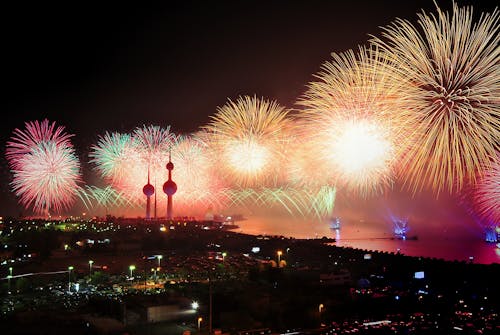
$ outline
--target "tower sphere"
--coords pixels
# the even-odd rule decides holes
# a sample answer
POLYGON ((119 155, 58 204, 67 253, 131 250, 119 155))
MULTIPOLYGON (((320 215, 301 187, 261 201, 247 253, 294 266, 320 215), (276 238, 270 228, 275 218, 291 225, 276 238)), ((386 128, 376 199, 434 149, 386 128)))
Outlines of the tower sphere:
POLYGON ((169 161, 166 165, 167 170, 172 170, 174 169, 174 165, 173 163, 169 161))
POLYGON ((149 183, 143 187, 143 193, 148 197, 153 195, 155 190, 153 185, 152 185, 149 183))
POLYGON ((171 180, 168 180, 164 183, 163 188, 164 193, 168 195, 169 196, 171 196, 176 193, 177 189, 177 187, 176 183, 171 180))

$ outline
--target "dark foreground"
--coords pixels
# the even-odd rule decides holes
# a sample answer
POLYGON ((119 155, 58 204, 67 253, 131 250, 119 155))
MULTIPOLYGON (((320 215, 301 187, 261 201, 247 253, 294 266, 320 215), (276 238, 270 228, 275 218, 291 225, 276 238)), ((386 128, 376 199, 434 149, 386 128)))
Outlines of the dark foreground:
POLYGON ((16 223, 3 227, 2 242, 6 247, 2 255, 0 334, 171 334, 220 332, 230 334, 298 333, 303 334, 495 334, 499 332, 499 290, 500 266, 447 261, 331 246, 328 239, 303 240, 274 236, 254 236, 234 233, 216 225, 180 220, 173 222, 114 221, 106 222, 83 222, 72 224, 16 223), (7 279, 11 267, 13 276, 7 279))

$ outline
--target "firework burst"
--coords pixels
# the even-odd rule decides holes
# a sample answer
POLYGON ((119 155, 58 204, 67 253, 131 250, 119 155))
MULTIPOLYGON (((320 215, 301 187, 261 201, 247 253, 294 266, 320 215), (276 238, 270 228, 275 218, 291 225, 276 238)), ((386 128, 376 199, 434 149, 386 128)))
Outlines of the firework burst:
POLYGON ((107 181, 113 185, 119 185, 130 180, 130 175, 135 169, 136 164, 140 159, 140 155, 134 145, 132 138, 129 134, 123 134, 115 132, 111 133, 107 132, 102 136, 100 136, 97 144, 92 146, 89 154, 90 162, 95 164, 97 170, 107 181))
POLYGON ((8 160, 15 164, 15 159, 23 156, 23 155, 31 152, 32 148, 36 147, 40 143, 54 142, 57 146, 66 147, 73 147, 70 140, 73 135, 64 132, 65 126, 56 126, 55 122, 51 123, 46 119, 41 122, 37 121, 25 123, 25 130, 23 130, 16 128, 13 132, 10 142, 7 143, 6 155, 8 160))
POLYGON ((226 201, 222 193, 225 187, 221 180, 214 172, 214 168, 210 153, 207 144, 204 140, 206 134, 200 133, 193 136, 180 136, 176 144, 172 149, 172 159, 175 163, 175 179, 178 186, 178 191, 176 194, 176 203, 180 204, 180 209, 187 213, 200 213, 210 207, 214 209, 218 209, 222 208, 226 201))
POLYGON ((277 185, 282 179, 283 172, 280 166, 284 161, 288 144, 288 133, 291 122, 287 119, 288 111, 276 103, 254 97, 239 97, 236 102, 230 100, 227 104, 220 108, 211 121, 204 129, 210 134, 210 144, 219 159, 218 163, 218 170, 235 185, 239 187, 271 185, 277 185))
POLYGON ((310 83, 309 88, 304 97, 299 103, 307 108, 300 115, 303 122, 300 129, 308 140, 304 150, 305 160, 314 162, 316 173, 323 184, 338 184, 364 196, 377 193, 393 185, 393 168, 397 151, 397 145, 403 141, 403 131, 405 124, 403 102, 399 94, 399 87, 387 79, 386 73, 387 65, 377 48, 360 48, 358 53, 351 51, 340 54, 332 54, 333 60, 324 64, 321 72, 317 75, 318 81, 310 83), (397 110, 401 113, 396 117, 392 115, 392 110, 397 110))
POLYGON ((144 126, 135 129, 132 136, 135 145, 136 145, 135 149, 139 151, 141 154, 143 161, 152 166, 153 170, 158 170, 165 160, 166 159, 166 155, 172 147, 176 141, 176 135, 170 131, 170 126, 163 128, 159 126, 152 126, 154 125, 144 126))
POLYGON ((474 201, 476 210, 479 215, 488 221, 493 224, 500 224, 500 154, 498 154, 497 159, 491 167, 481 178, 476 186, 474 194, 474 201))
POLYGON ((149 134, 146 132, 155 128, 136 128, 136 133, 145 130, 141 133, 144 137, 139 136, 136 138, 129 134, 124 134, 115 132, 111 133, 107 132, 99 138, 97 145, 92 146, 89 156, 91 158, 90 162, 95 164, 96 169, 104 179, 109 184, 130 202, 138 202, 143 199, 142 188, 147 181, 148 169, 152 170, 153 181, 156 180, 156 175, 161 176, 162 163, 167 161, 165 157, 168 157, 168 152, 160 152, 160 148, 156 147, 154 143, 149 145, 146 141, 149 134), (152 152, 159 154, 153 157, 152 152))
POLYGON ((437 194, 444 190, 453 191, 462 189, 465 181, 474 183, 477 175, 481 175, 490 165, 500 144, 500 56, 499 11, 495 10, 492 14, 482 14, 478 21, 474 21, 472 7, 459 8, 455 3, 451 14, 437 8, 437 15, 419 13, 419 28, 405 20, 399 19, 384 29, 383 38, 374 38, 373 42, 384 51, 386 59, 393 64, 392 76, 395 82, 408 82, 403 91, 408 100, 408 106, 411 110, 410 121, 414 126, 414 142, 402 161, 402 173, 407 184, 415 192, 429 185, 437 194))
POLYGON ((173 177, 179 188, 175 198, 177 215, 184 214, 203 213, 208 207, 221 208, 223 201, 218 192, 222 185, 219 178, 214 175, 212 164, 206 143, 206 134, 200 133, 195 136, 178 136, 170 131, 170 127, 164 128, 153 126, 145 126, 135 129, 133 134, 106 133, 92 149, 90 156, 97 169, 113 189, 102 189, 89 190, 96 200, 109 198, 121 200, 111 202, 110 206, 118 207, 132 204, 138 210, 144 201, 143 187, 148 179, 148 170, 151 177, 151 183, 155 188, 154 196, 161 212, 166 202, 166 196, 161 190, 161 186, 166 179, 167 171, 165 167, 171 153, 175 168, 173 177))
POLYGON ((48 214, 52 211, 59 212, 70 208, 79 194, 81 178, 80 173, 80 164, 69 139, 72 135, 65 133, 62 126, 56 127, 54 123, 50 124, 48 120, 28 122, 25 130, 16 129, 7 146, 6 155, 14 176, 11 186, 14 192, 19 198, 22 205, 26 208, 32 207, 34 212, 48 214))

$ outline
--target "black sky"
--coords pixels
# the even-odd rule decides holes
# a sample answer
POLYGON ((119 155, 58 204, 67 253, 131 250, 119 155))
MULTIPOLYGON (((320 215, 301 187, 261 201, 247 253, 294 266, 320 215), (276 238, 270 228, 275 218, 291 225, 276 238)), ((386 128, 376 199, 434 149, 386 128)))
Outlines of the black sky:
MULTIPOLYGON (((106 130, 128 131, 143 124, 171 125, 175 132, 188 133, 205 124, 213 113, 230 98, 245 94, 273 99, 290 108, 325 60, 329 60, 331 52, 341 52, 367 42, 370 34, 380 34, 380 28, 398 17, 406 18, 415 23, 419 10, 433 11, 433 0, 411 1, 268 1, 161 1, 148 3, 68 1, 59 3, 30 4, 23 2, 3 6, 0 11, 2 55, 1 74, 4 89, 1 104, 3 120, 0 127, 0 144, 3 148, 0 160, 0 215, 16 215, 21 211, 9 189, 10 174, 4 156, 5 144, 15 127, 23 127, 25 121, 48 119, 66 126, 68 131, 76 135, 74 141, 85 168, 89 146, 106 130)), ((459 1, 459 4, 472 4, 479 9, 492 11, 495 1, 459 1)), ((441 7, 449 8, 452 1, 438 1, 441 7)))

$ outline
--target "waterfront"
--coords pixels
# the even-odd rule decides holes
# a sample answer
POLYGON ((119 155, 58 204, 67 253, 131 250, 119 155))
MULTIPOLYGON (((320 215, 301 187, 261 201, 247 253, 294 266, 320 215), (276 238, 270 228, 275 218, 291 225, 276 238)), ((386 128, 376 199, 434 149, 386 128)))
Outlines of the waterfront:
MULTIPOLYGON (((365 221, 346 221, 340 231, 340 239, 334 244, 340 246, 391 252, 397 252, 399 248, 400 253, 411 256, 433 257, 448 260, 470 261, 470 256, 474 257, 472 262, 484 264, 500 263, 500 251, 495 244, 485 242, 481 235, 480 228, 477 228, 475 234, 468 234, 463 231, 447 231, 448 227, 444 225, 439 229, 431 230, 426 227, 412 226, 408 236, 418 235, 418 240, 404 240, 393 239, 392 228, 390 222, 376 221, 371 222, 365 221)), ((327 222, 279 216, 267 217, 249 216, 246 220, 238 222, 240 232, 256 235, 260 234, 289 236, 297 238, 336 237, 335 231, 330 229, 327 222)))

